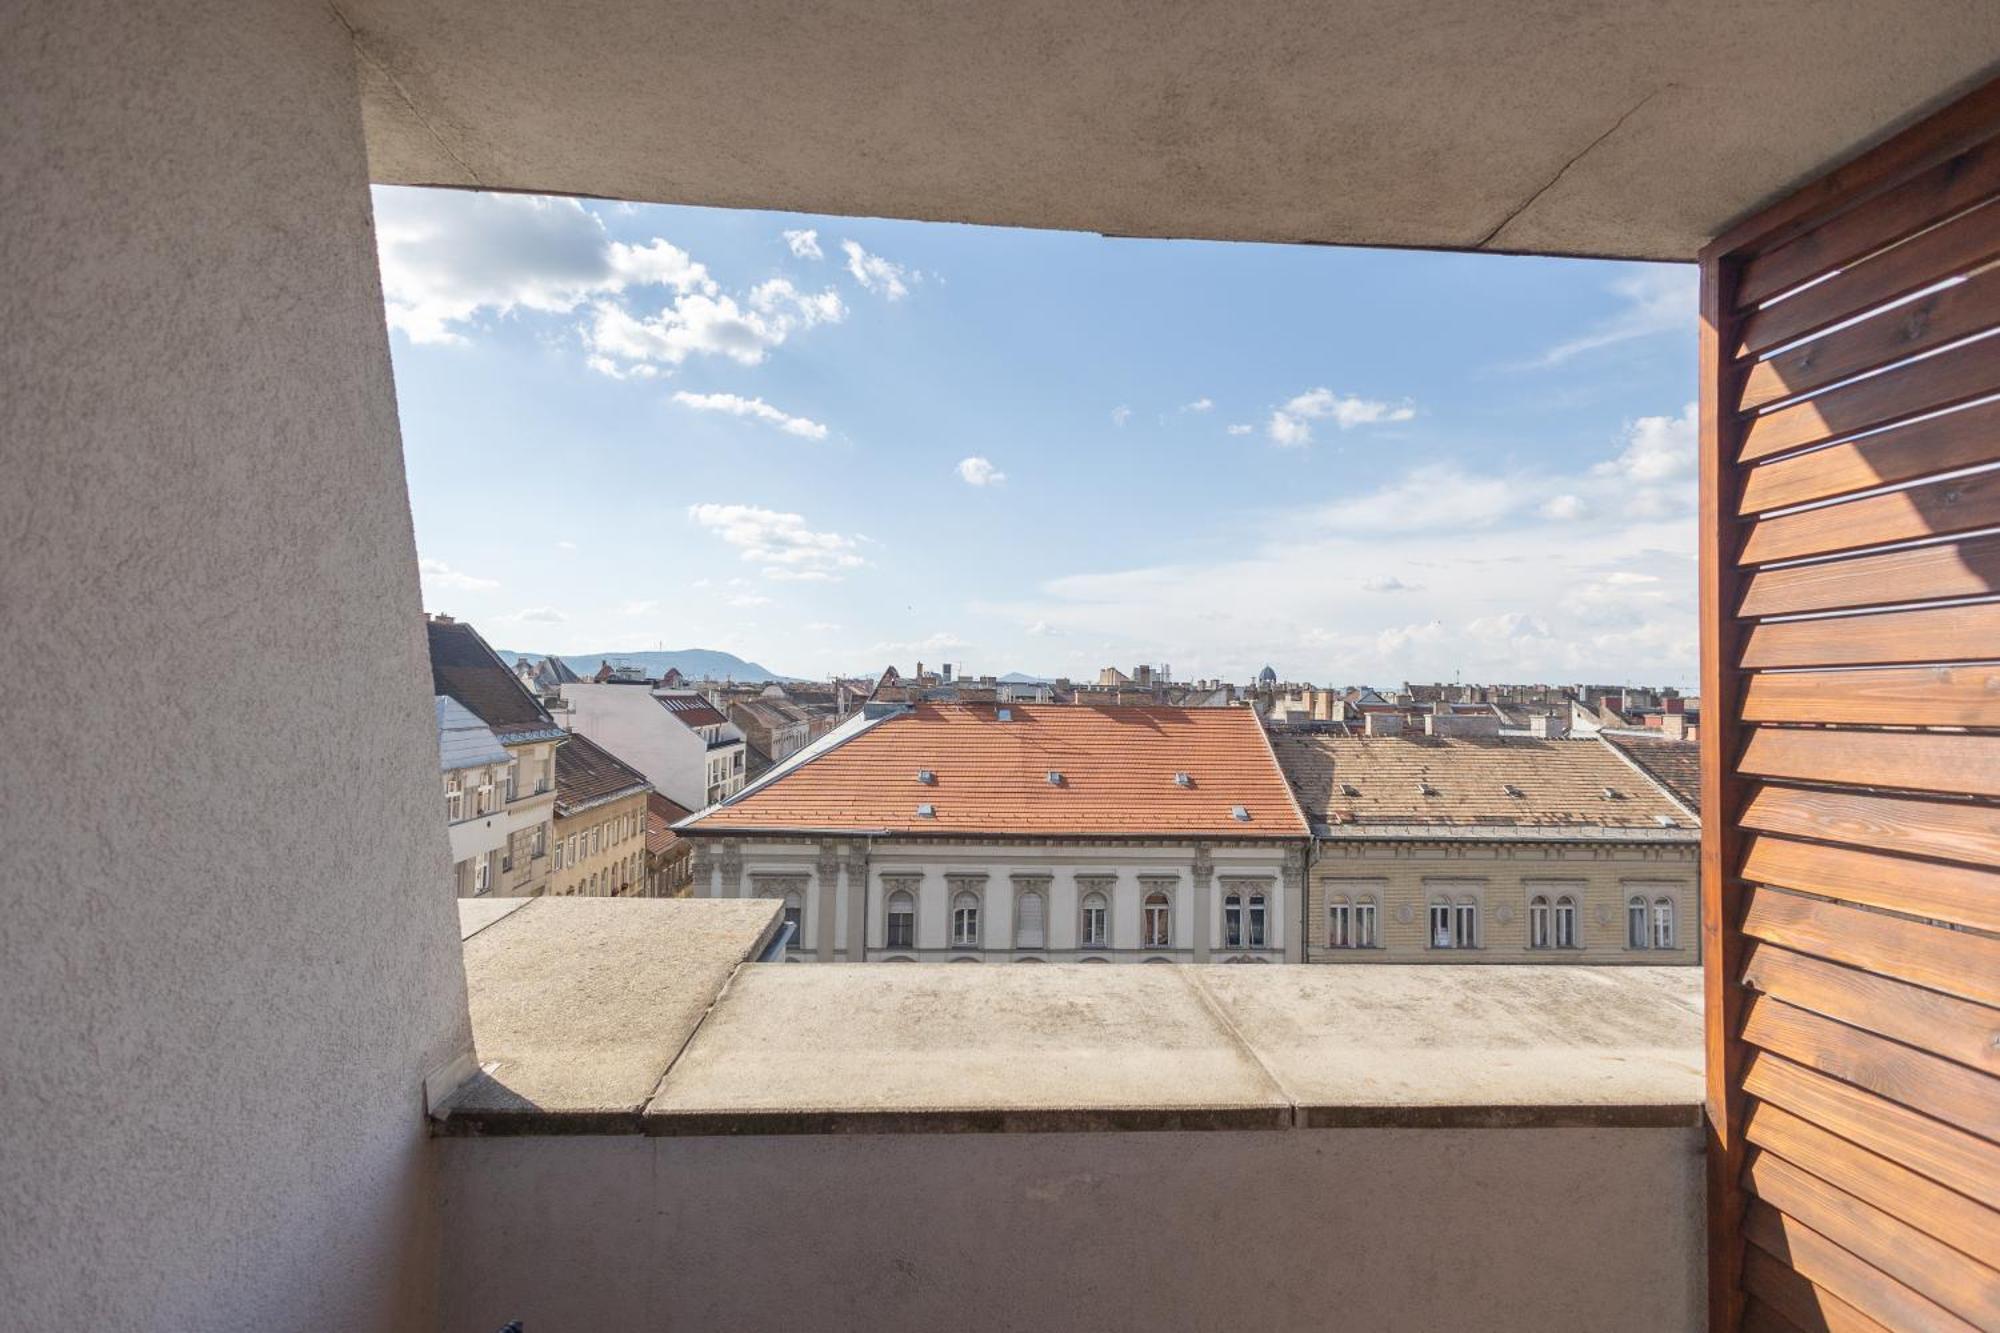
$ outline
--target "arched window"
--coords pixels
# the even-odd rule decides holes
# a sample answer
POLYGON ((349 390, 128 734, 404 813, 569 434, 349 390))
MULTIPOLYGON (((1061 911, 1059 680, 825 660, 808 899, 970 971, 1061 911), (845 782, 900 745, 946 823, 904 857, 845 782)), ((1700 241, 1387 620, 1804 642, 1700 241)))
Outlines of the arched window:
POLYGON ((1327 943, 1330 948, 1356 948, 1356 927, 1354 907, 1345 896, 1330 900, 1328 907, 1329 914, 1327 943))
POLYGON ((1670 898, 1660 897, 1653 903, 1653 947, 1657 949, 1675 949, 1675 933, 1674 904, 1670 898))
POLYGON ((1648 929, 1647 906, 1643 898, 1635 895, 1628 900, 1628 940, 1627 947, 1631 949, 1644 949, 1648 947, 1648 929))
POLYGON ((885 942, 888 948, 914 948, 915 898, 909 891, 897 890, 888 896, 885 942))
POLYGON ((1102 949, 1108 947, 1108 902, 1104 893, 1092 892, 1085 895, 1082 902, 1082 947, 1089 949, 1102 949))
POLYGON ((1253 892, 1248 899, 1248 945, 1252 948, 1263 948, 1266 943, 1266 922, 1267 916, 1265 895, 1253 892))
POLYGON ((951 943, 954 948, 978 948, 980 944, 980 905, 978 895, 965 890, 953 898, 951 925, 951 943))
POLYGON ((791 937, 787 947, 796 950, 804 948, 802 895, 795 891, 784 894, 783 920, 791 929, 791 937))
POLYGON ((1162 891, 1153 891, 1145 897, 1143 905, 1143 947, 1154 948, 1165 948, 1170 946, 1171 932, 1171 910, 1169 895, 1162 891))
POLYGON ((1554 911, 1555 943, 1556 948, 1574 949, 1579 947, 1577 903, 1571 895, 1562 895, 1557 898, 1554 911))
POLYGON ((1462 898, 1455 906, 1455 927, 1457 947, 1474 949, 1478 944, 1478 909, 1476 901, 1470 898, 1462 898))
POLYGON ((1452 914, 1450 900, 1441 898, 1432 900, 1429 906, 1430 947, 1440 949, 1452 947, 1452 914))
POLYGON ((1373 896, 1363 896, 1356 901, 1355 907, 1354 948, 1379 948, 1378 925, 1378 906, 1373 896))
POLYGON ((1478 908, 1476 899, 1466 897, 1455 902, 1445 897, 1433 898, 1429 907, 1430 947, 1437 949, 1468 949, 1478 947, 1478 908))
POLYGON ((1040 949, 1046 947, 1046 903, 1040 891, 1028 891, 1021 894, 1017 903, 1015 930, 1015 947, 1021 949, 1040 949))
POLYGON ((1243 940, 1243 907, 1241 895, 1233 891, 1224 896, 1224 946, 1230 948, 1241 948, 1243 940))
POLYGON ((1530 899, 1528 911, 1529 923, 1529 948, 1534 949, 1548 949, 1552 943, 1550 904, 1546 896, 1537 894, 1530 899))

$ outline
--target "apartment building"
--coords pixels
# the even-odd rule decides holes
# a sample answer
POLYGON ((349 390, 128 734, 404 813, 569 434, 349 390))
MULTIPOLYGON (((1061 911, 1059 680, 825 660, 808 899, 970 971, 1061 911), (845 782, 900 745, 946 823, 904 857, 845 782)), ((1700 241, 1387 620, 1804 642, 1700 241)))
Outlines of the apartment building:
POLYGON ((1698 962, 1698 818, 1649 774, 1604 741, 1437 735, 1356 736, 1293 733, 1273 736, 1274 749, 1313 830, 1315 851, 1304 908, 1304 958, 1309 962, 1687 964, 1698 962))
POLYGON ((1301 956, 1296 924, 1309 832, 1257 720, 1248 710, 924 703, 868 706, 864 713, 722 804, 678 825, 695 847, 694 892, 701 897, 780 899, 795 932, 795 959, 878 961, 1277 962, 1301 956))
MULTIPOLYGON (((566 735, 530 689, 472 627, 445 614, 425 617, 434 697, 452 702, 450 717, 457 743, 477 743, 459 713, 474 719, 506 756, 444 772, 447 822, 467 829, 454 837, 455 879, 459 896, 537 897, 548 889, 555 809, 556 755, 566 735)), ((438 709, 441 753, 446 745, 447 709, 438 709)))
POLYGON ((683 898, 691 896, 693 879, 693 849, 691 843, 676 832, 673 825, 694 813, 653 790, 646 796, 646 896, 657 898, 683 898))
POLYGON ((554 830, 555 843, 549 893, 561 896, 642 896, 646 885, 646 801, 652 789, 645 776, 587 737, 573 734, 558 751, 554 830))
POLYGON ((440 762, 444 787, 444 807, 452 860, 451 882, 456 897, 488 896, 500 877, 500 862, 507 839, 506 815, 498 799, 501 790, 493 775, 504 772, 513 760, 486 725, 451 697, 439 695, 434 700, 440 762))
POLYGON ((734 700, 728 704, 728 718, 743 734, 749 746, 765 755, 773 764, 781 762, 805 747, 813 738, 812 718, 804 709, 781 697, 760 696, 755 698, 734 700))
POLYGON ((654 788, 687 809, 702 809, 739 792, 747 780, 747 757, 743 733, 705 697, 691 690, 635 681, 565 683, 561 688, 572 732, 590 737, 641 772, 654 788))

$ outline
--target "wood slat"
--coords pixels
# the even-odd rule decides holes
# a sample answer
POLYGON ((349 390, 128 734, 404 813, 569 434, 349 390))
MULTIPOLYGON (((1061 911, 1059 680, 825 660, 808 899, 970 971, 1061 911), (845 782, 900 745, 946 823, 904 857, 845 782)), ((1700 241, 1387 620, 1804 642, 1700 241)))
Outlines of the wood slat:
POLYGON ((1753 1105, 1745 1124, 1747 1139, 1795 1163, 1810 1163, 1810 1170, 1831 1184, 1899 1218, 1990 1267, 2000 1267, 2000 1213, 1882 1157, 1772 1103, 1760 1101, 1753 1105))
POLYGON ((1862 439, 1762 463, 1750 469, 1744 480, 1740 513, 1749 514, 1835 498, 1848 493, 1917 480, 1928 475, 2000 461, 2000 400, 1956 409, 1948 413, 1901 425, 1862 439))
POLYGON ((1867 847, 1898 854, 1932 857, 2000 868, 2000 809, 1993 806, 1794 787, 1765 783, 1754 788, 1742 817, 1743 826, 1761 831, 1867 847))
POLYGON ((2000 253, 2000 207, 1986 206, 1960 215, 1889 250, 1880 252, 1815 286, 1746 316, 1732 355, 1737 359, 1754 356, 1794 341, 1954 275, 1970 272, 2000 253))
POLYGON ((1744 1305, 1739 1333, 1806 1333, 1801 1327, 1782 1316, 1772 1307, 1760 1300, 1753 1293, 1744 1305))
POLYGON ((1798 1220, 1788 1217, 1762 1200, 1754 1200, 1746 1216, 1745 1234, 1752 1243, 1812 1282, 1871 1317, 1895 1329, 1930 1330, 1940 1333, 1976 1333, 1976 1328, 1915 1291, 1888 1276, 1798 1220))
POLYGON ((1766 888, 1751 892, 1742 928, 1747 935, 1800 952, 1873 971, 1992 1006, 2000 1006, 2000 941, 1766 888))
POLYGON ((1908 859, 1853 848, 1830 846, 1759 834, 1748 839, 1742 878, 1981 930, 2000 930, 2000 872, 1974 867, 1908 859))
POLYGON ((1735 297, 1741 307, 1755 306, 1837 267, 1863 257, 1973 205, 2000 190, 2000 146, 1989 141, 1957 155, 1788 242, 1747 260, 1735 297))
POLYGON ((1986 796, 2000 795, 2000 736, 1947 733, 1851 731, 1760 726, 1753 728, 1739 764, 1740 771, 1757 776, 1986 796))
MULTIPOLYGON (((1841 610, 1876 605, 1983 596, 2000 591, 2000 533, 1955 542, 1913 547, 1812 564, 1759 569, 1747 581, 1740 616, 1770 616, 1841 610)), ((2000 655, 2000 643, 1994 644, 1995 655, 2000 655)))
POLYGON ((1786 1216, 1798 1220, 1854 1256, 1978 1328, 2000 1328, 2000 1274, 1890 1214, 1834 1186, 1796 1164, 1762 1149, 1752 1152, 1746 1166, 1746 1181, 1757 1196, 1786 1216))
POLYGON ((1745 1285, 1761 1304, 1804 1333, 1881 1333, 1886 1327, 1830 1293, 1822 1290, 1759 1247, 1752 1247, 1746 1256, 1744 1268, 1745 1285))
POLYGON ((1989 1208, 2000 1208, 2000 1149, 1924 1115, 1770 1053, 1758 1052, 1746 1063, 1744 1086, 1758 1101, 1787 1111, 1989 1208))
POLYGON ((1938 353, 1920 362, 1833 388, 1801 401, 1752 418, 1743 433, 1738 461, 1750 462, 1879 427, 1905 417, 1913 416, 1992 393, 2000 384, 1994 363, 2000 354, 1988 338, 1938 353))
POLYGON ((1741 666, 1750 669, 1990 660, 2000 648, 2000 602, 1989 603, 1897 611, 1848 617, 1757 624, 1745 635, 1741 666))
POLYGON ((1864 547, 1942 536, 2000 524, 2000 472, 1987 472, 1945 479, 1803 511, 1760 518, 1749 523, 1738 561, 1747 565, 1829 554, 1864 547))
POLYGON ((1767 996, 1753 995, 1745 1006, 1744 1041, 1990 1141, 2000 1137, 2000 1086, 1989 1076, 1794 1007, 1767 996))
POLYGON ((1738 399, 1738 411, 1749 412, 1790 397, 1805 394, 2000 325, 2000 268, 1988 268, 1958 285, 1924 296, 1882 316, 1829 334, 1754 364, 1744 376, 1738 399))
POLYGON ((2000 727, 2000 666, 1987 664, 1967 666, 1931 666, 1767 673, 1752 676, 1746 684, 1741 715, 1745 722, 1838 723, 1899 726, 2000 727))
POLYGON ((1760 942, 1748 951, 1743 973, 1744 986, 1816 1014, 1902 1042, 1992 1076, 2000 1075, 2000 1010, 1760 942))

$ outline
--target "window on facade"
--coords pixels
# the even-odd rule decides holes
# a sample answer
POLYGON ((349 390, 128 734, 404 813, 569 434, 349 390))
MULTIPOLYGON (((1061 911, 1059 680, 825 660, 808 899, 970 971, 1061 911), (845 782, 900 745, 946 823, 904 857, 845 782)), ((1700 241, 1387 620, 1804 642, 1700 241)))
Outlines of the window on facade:
POLYGON ((493 808, 494 785, 492 779, 492 769, 481 770, 481 780, 476 792, 475 807, 474 814, 483 815, 491 812, 493 808))
POLYGON ((1438 949, 1459 948, 1473 948, 1477 946, 1477 905, 1473 899, 1463 899, 1455 903, 1447 899, 1439 898, 1433 900, 1429 907, 1430 947, 1438 949))
POLYGON ((1248 899, 1248 946, 1252 948, 1263 948, 1266 943, 1266 924, 1267 916, 1265 895, 1253 892, 1248 899))
POLYGON ((1378 906, 1372 897, 1363 897, 1355 903, 1355 948, 1378 948, 1378 906))
POLYGON ((551 868, 555 870, 561 870, 564 864, 563 845, 559 840, 555 845, 551 868))
POLYGON ((459 822, 464 816, 464 801, 463 780, 459 773, 448 774, 445 780, 445 798, 447 821, 451 823, 459 822))
POLYGON ((1345 897, 1332 899, 1328 906, 1328 924, 1327 945, 1331 948, 1355 948, 1355 919, 1354 906, 1345 897))
POLYGON ((487 853, 474 858, 473 873, 473 892, 477 895, 484 895, 490 891, 492 874, 492 853, 487 853))
POLYGON ((505 770, 504 781, 505 800, 510 803, 517 800, 518 761, 510 761, 505 770))
POLYGON ((791 930, 790 948, 799 949, 804 947, 803 925, 803 912, 801 895, 796 892, 787 892, 784 897, 783 918, 785 923, 791 930))
POLYGON ((1085 948, 1102 949, 1108 946, 1108 901, 1102 893, 1092 892, 1085 896, 1082 907, 1083 921, 1082 943, 1085 948))
POLYGON ((1171 932, 1171 908, 1169 895, 1161 891, 1155 891, 1146 895, 1142 910, 1143 940, 1145 948, 1170 948, 1171 932))
POLYGON ((1534 949, 1546 949, 1552 946, 1551 911, 1547 896, 1536 895, 1529 902, 1529 948, 1534 949))
POLYGON ((1241 895, 1232 891, 1224 897, 1224 946, 1230 948, 1241 948, 1243 939, 1243 907, 1241 895))
POLYGON ((1645 949, 1648 945, 1648 924, 1647 905, 1643 898, 1635 896, 1628 901, 1628 938, 1627 947, 1631 949, 1645 949))
POLYGON ((548 838, 549 826, 545 824, 536 825, 534 833, 532 856, 536 859, 546 855, 548 850, 548 838))
POLYGON ((1046 946, 1046 903, 1039 891, 1027 891, 1020 896, 1017 906, 1015 948, 1040 949, 1046 946))
POLYGON ((889 896, 887 907, 886 945, 890 948, 914 948, 915 901, 910 892, 898 890, 889 896))
POLYGON ((1675 949, 1675 934, 1674 905, 1670 899, 1662 897, 1656 900, 1653 906, 1653 946, 1657 949, 1675 949))
POLYGON ((951 941, 954 948, 977 948, 980 942, 980 910, 978 897, 970 892, 961 892, 954 897, 952 908, 952 926, 951 941))
POLYGON ((1576 901, 1570 894, 1557 897, 1554 914, 1555 947, 1565 949, 1579 948, 1578 914, 1576 901))

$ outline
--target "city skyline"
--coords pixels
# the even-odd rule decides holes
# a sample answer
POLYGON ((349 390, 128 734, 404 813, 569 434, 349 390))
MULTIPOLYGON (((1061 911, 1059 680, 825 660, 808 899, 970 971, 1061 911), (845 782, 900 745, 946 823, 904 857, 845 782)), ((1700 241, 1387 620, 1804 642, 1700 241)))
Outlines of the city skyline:
POLYGON ((675 644, 724 650, 801 678, 950 661, 981 672, 1086 677, 1103 665, 1170 662, 1179 676, 1247 680, 1268 661, 1287 679, 1383 685, 1403 680, 1636 680, 1687 687, 1694 679, 1692 271, 1668 266, 1239 244, 1114 240, 1078 234, 380 188, 377 222, 427 608, 474 621, 494 644, 541 652, 635 652, 675 644))

